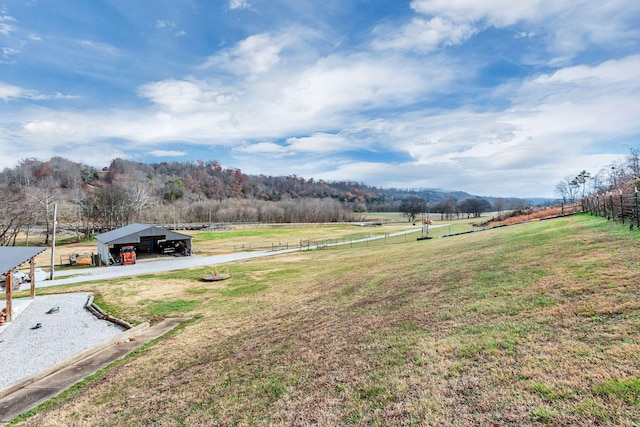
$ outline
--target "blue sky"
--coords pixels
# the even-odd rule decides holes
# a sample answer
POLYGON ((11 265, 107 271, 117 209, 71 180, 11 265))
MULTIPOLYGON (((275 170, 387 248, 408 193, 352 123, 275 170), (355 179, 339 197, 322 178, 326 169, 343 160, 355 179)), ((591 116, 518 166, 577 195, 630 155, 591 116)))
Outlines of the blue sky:
POLYGON ((636 0, 290 0, 13 0, 0 4, 0 168, 11 167, 24 158, 48 159, 56 155, 101 168, 117 157, 144 162, 213 160, 250 174, 291 175, 331 181, 346 179, 384 187, 458 189, 485 196, 552 197, 556 182, 585 169, 593 174, 628 154, 628 147, 640 148, 640 3, 636 0))

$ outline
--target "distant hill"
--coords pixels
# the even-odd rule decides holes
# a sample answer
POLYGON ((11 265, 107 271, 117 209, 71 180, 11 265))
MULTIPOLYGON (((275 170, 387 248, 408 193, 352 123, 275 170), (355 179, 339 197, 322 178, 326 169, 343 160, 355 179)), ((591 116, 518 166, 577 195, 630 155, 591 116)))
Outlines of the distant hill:
POLYGON ((156 223, 181 222, 201 223, 208 222, 332 222, 356 220, 363 212, 399 212, 401 203, 411 196, 417 196, 426 201, 429 211, 457 215, 468 210, 471 205, 500 211, 518 209, 531 203, 517 198, 497 198, 472 195, 463 191, 449 191, 431 188, 411 189, 382 188, 348 180, 331 182, 311 177, 307 178, 295 175, 273 176, 247 174, 236 168, 224 168, 216 161, 144 163, 115 158, 108 167, 98 169, 60 157, 54 157, 47 161, 24 159, 15 168, 5 168, 0 174, 0 193, 5 194, 4 201, 15 200, 14 214, 21 209, 25 212, 23 224, 14 226, 14 231, 36 224, 50 224, 54 202, 59 208, 59 215, 89 233, 91 229, 112 229, 135 221, 156 223))
MULTIPOLYGON (((47 161, 24 159, 14 168, 6 168, 0 174, 0 181, 10 185, 31 186, 47 181, 47 186, 57 186, 63 189, 82 188, 103 188, 111 185, 126 184, 141 184, 156 196, 167 201, 208 199, 219 200, 239 198, 273 201, 306 198, 329 198, 345 203, 351 203, 362 209, 372 211, 396 211, 400 202, 409 196, 415 195, 422 198, 430 204, 449 199, 459 201, 473 197, 480 197, 492 203, 497 198, 472 195, 463 191, 451 191, 429 188, 411 189, 381 188, 354 181, 325 181, 321 179, 307 178, 294 175, 280 176, 249 175, 236 168, 223 168, 217 161, 143 163, 122 159, 114 159, 109 166, 100 170, 59 157, 54 157, 47 161)), ((547 200, 539 199, 538 201, 543 203, 547 200)))

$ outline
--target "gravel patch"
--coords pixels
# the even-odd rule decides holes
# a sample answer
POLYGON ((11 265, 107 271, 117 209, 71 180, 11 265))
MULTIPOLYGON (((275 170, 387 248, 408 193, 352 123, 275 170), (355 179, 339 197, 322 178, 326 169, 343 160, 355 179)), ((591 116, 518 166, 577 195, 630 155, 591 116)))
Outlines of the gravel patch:
POLYGON ((84 308, 90 293, 73 293, 55 295, 37 296, 0 334, 0 389, 49 367, 67 358, 115 337, 123 332, 123 328, 105 320, 98 319, 84 308), (54 306, 59 307, 59 311, 51 314, 46 313, 54 306), (38 323, 42 326, 36 329, 31 329, 38 323))

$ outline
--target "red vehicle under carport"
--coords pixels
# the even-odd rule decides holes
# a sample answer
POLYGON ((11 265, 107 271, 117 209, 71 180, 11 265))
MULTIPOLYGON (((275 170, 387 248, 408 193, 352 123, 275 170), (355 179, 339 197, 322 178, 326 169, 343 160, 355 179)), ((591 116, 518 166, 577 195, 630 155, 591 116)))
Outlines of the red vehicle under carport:
POLYGON ((133 247, 135 251, 135 259, 137 260, 147 255, 168 253, 164 250, 169 247, 182 248, 183 252, 174 251, 181 254, 191 254, 191 236, 151 225, 136 223, 124 227, 101 234, 96 237, 98 244, 98 252, 101 263, 106 265, 118 263, 121 253, 121 248, 128 247, 133 247))

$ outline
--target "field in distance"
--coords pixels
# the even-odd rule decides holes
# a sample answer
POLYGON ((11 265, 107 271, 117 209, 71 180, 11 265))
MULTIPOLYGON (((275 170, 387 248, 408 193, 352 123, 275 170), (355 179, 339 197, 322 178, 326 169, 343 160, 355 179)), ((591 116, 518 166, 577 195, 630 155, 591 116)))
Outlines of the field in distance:
MULTIPOLYGON (((193 254, 202 256, 229 253, 242 251, 269 250, 298 247, 302 244, 327 244, 359 240, 369 237, 383 236, 406 231, 413 231, 418 237, 422 231, 419 223, 415 226, 399 214, 372 214, 384 224, 380 226, 364 226, 365 222, 352 224, 342 223, 331 224, 233 225, 214 231, 193 231, 175 230, 192 236, 193 254)), ((69 265, 69 256, 73 254, 86 254, 97 253, 97 244, 95 239, 79 243, 68 243, 75 240, 69 237, 65 239, 59 239, 55 249, 54 261, 57 266, 69 265)), ((455 221, 433 221, 430 234, 434 236, 473 229, 469 219, 455 221)), ((51 248, 36 257, 36 265, 48 270, 51 263, 51 248)), ((37 240, 31 237, 31 244, 37 244, 37 240)), ((77 266, 77 268, 86 268, 86 266, 77 266)))

